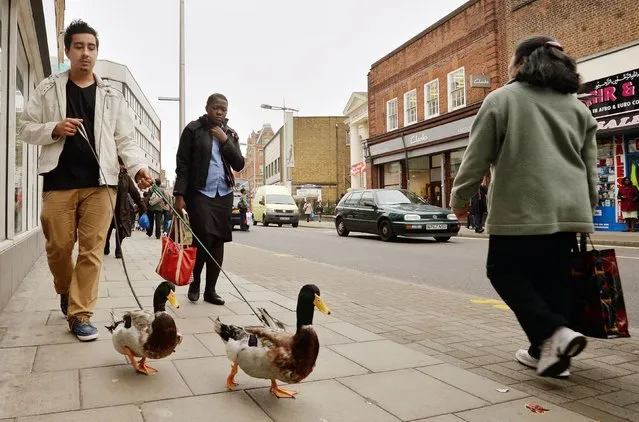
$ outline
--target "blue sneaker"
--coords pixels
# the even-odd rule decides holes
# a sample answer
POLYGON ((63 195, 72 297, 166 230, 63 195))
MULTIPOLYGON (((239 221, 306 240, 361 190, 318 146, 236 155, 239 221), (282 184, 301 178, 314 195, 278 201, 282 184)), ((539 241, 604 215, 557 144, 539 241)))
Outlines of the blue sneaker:
POLYGON ((61 294, 60 297, 60 308, 63 314, 66 316, 68 311, 68 301, 69 299, 68 294, 61 294))
POLYGON ((96 327, 92 325, 88 316, 80 316, 72 318, 69 322, 69 328, 76 336, 80 341, 90 341, 94 340, 98 338, 98 331, 96 327))

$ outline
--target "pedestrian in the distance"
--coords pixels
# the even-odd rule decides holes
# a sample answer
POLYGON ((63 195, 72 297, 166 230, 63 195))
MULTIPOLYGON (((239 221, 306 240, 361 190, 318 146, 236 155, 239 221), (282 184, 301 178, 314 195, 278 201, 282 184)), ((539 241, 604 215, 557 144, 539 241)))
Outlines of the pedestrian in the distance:
POLYGON ((622 217, 626 224, 626 229, 623 231, 630 232, 637 231, 636 225, 639 212, 639 190, 632 183, 631 179, 628 177, 624 177, 618 192, 618 198, 620 201, 620 206, 622 213, 622 217))
POLYGON ((244 167, 244 159, 241 153, 238 134, 229 127, 227 118, 228 102, 223 94, 213 94, 206 100, 206 114, 191 122, 184 128, 179 143, 176 160, 176 180, 174 190, 176 212, 186 209, 195 234, 213 256, 213 261, 198 243, 196 261, 193 273, 193 281, 189 284, 188 299, 196 303, 200 296, 201 273, 206 262, 206 283, 203 296, 204 301, 218 305, 224 305, 224 300, 216 293, 216 285, 224 255, 224 243, 232 241, 232 226, 233 188, 235 184, 233 170, 240 172, 244 167))
POLYGON ((530 348, 517 351, 515 358, 521 363, 535 368, 540 376, 567 376, 571 359, 585 348, 587 341, 583 335, 568 328, 571 300, 569 287, 572 249, 576 242, 576 233, 594 233, 593 210, 598 201, 595 134, 598 124, 589 111, 575 96, 580 84, 575 61, 565 53, 557 40, 546 36, 535 36, 519 42, 509 68, 510 82, 486 96, 472 127, 469 142, 453 186, 450 205, 459 218, 465 217, 464 207, 490 168, 492 172, 486 229, 490 236, 487 263, 487 275, 497 292, 515 314, 530 342, 530 348))
POLYGON ((316 206, 316 211, 315 211, 318 216, 318 221, 321 223, 323 211, 324 210, 323 205, 321 200, 319 200, 316 206))
POLYGON ((483 220, 484 214, 487 210, 487 188, 483 183, 471 198, 470 203, 470 210, 469 221, 472 220, 475 232, 478 233, 484 233, 483 220))
POLYGON ((306 222, 310 222, 311 218, 311 215, 313 211, 313 209, 312 205, 310 201, 306 201, 304 205, 304 213, 306 217, 306 222))
POLYGON ((240 198, 238 202, 238 208, 240 216, 240 228, 243 232, 248 230, 247 218, 248 202, 245 188, 241 188, 240 193, 241 193, 240 198))

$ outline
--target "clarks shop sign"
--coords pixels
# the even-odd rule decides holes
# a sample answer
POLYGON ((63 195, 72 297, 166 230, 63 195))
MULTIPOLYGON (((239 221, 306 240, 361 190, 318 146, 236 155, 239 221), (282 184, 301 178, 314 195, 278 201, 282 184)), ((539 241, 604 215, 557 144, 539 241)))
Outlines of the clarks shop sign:
POLYGON ((639 96, 637 91, 639 90, 639 69, 626 72, 590 82, 584 84, 580 90, 580 93, 586 93, 590 94, 590 98, 582 100, 590 109, 594 117, 599 117, 616 114, 637 109, 639 109, 639 96))

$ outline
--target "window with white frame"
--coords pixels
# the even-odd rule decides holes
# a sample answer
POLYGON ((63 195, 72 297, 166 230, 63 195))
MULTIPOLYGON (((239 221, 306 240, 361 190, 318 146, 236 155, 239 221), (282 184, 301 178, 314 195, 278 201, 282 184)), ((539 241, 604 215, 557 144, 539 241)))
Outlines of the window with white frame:
POLYGON ((398 128, 398 118, 397 97, 387 102, 386 108, 387 120, 387 131, 391 131, 398 128))
POLYGON ((404 126, 416 123, 417 121, 417 93, 416 88, 404 94, 404 126))
POLYGON ((465 106, 466 104, 465 81, 465 72, 463 67, 448 74, 448 111, 452 111, 465 106))
POLYGON ((434 117, 439 115, 440 111, 439 104, 439 80, 435 79, 424 86, 425 100, 425 117, 426 119, 434 117))

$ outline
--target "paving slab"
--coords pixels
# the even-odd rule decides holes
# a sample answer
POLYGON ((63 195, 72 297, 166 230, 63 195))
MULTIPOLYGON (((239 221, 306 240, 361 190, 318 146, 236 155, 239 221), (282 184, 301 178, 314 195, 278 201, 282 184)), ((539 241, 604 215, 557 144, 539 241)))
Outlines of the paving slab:
MULTIPOLYGON (((353 340, 334 331, 322 325, 314 325, 313 327, 316 332, 317 333, 320 345, 324 346, 353 343, 353 340)), ((288 331, 293 331, 296 329, 294 328, 288 331)))
POLYGON ((355 363, 330 349, 326 347, 321 347, 319 353, 316 365, 313 371, 304 381, 305 382, 344 377, 369 373, 368 369, 355 363))
POLYGON ((145 422, 181 422, 185 421, 194 422, 271 422, 270 418, 259 408, 251 398, 242 391, 224 393, 146 403, 142 405, 142 412, 145 422))
MULTIPOLYGON (((77 338, 69 330, 67 325, 60 325, 48 326, 44 325, 42 326, 34 326, 30 327, 20 326, 7 328, 5 333, 0 340, 0 348, 35 346, 51 344, 57 344, 78 343, 77 338)), ((100 340, 110 339, 111 335, 103 326, 97 325, 100 340)))
POLYGON ((181 318, 204 317, 212 317, 228 315, 233 315, 237 314, 226 306, 219 306, 210 304, 203 301, 201 297, 198 302, 194 304, 187 300, 186 302, 182 300, 180 302, 180 308, 173 311, 181 318))
POLYGON ((327 328, 351 339, 358 342, 372 341, 379 340, 383 340, 383 337, 369 331, 347 322, 335 322, 331 323, 323 324, 323 326, 327 328))
POLYGON ((213 356, 226 356, 226 349, 224 343, 217 333, 204 333, 200 334, 196 334, 195 336, 213 356))
POLYGON ((374 372, 387 371, 415 367, 433 365, 442 363, 441 361, 418 352, 389 340, 376 341, 360 343, 356 343, 328 346, 334 351, 362 366, 374 372))
POLYGON ((534 397, 531 397, 526 399, 493 405, 470 411, 457 413, 457 416, 468 422, 538 422, 543 419, 544 422, 585 422, 594 420, 560 407, 534 397), (525 407, 527 403, 532 403, 540 405, 549 410, 548 412, 541 414, 534 413, 525 407))
POLYGON ((30 417, 22 417, 17 419, 16 422, 85 422, 89 421, 94 422, 144 422, 141 411, 137 406, 131 405, 126 406, 108 407, 104 408, 78 411, 68 412, 30 417))
POLYGON ((0 375, 0 418, 18 417, 73 410, 79 409, 80 405, 78 373, 72 370, 39 374, 17 375, 0 375))
POLYGON ((296 385, 294 389, 300 392, 295 399, 278 399, 270 393, 268 388, 253 390, 247 392, 269 416, 275 422, 326 421, 371 422, 398 422, 399 419, 334 380, 327 380, 296 385))
POLYGON ((167 399, 190 396, 191 392, 173 365, 170 361, 154 361, 151 365, 160 372, 150 375, 139 374, 129 365, 122 365, 98 368, 84 369, 80 370, 81 390, 82 403, 84 408, 92 408, 137 403, 147 401, 167 399))
MULTIPOLYGON (((179 360, 174 361, 175 365, 181 376, 193 393, 197 395, 227 392, 226 380, 231 370, 231 363, 226 356, 220 356, 218 357, 212 357, 195 359, 179 360)), ((256 379, 248 376, 240 369, 236 377, 236 381, 238 385, 234 390, 240 390, 263 387, 270 384, 269 380, 256 379)))
POLYGON ((487 402, 425 374, 413 369, 402 370, 343 378, 338 380, 360 395, 367 398, 379 406, 403 420, 413 420, 476 408, 487 405, 487 402))
POLYGON ((19 325, 28 326, 41 326, 45 324, 48 318, 49 312, 45 311, 27 312, 11 312, 5 311, 0 314, 0 328, 14 327, 19 325))
POLYGON ((445 415, 433 417, 432 418, 422 419, 413 422, 464 422, 464 420, 454 415, 450 414, 449 415, 445 415))
POLYGON ((25 375, 30 373, 32 369, 36 352, 36 347, 20 347, 18 348, 0 349, 0 374, 7 375, 25 375))
POLYGON ((527 393, 520 391, 457 367, 449 364, 442 364, 417 369, 426 374, 446 383, 476 396, 491 403, 497 403, 509 401, 529 396, 527 393), (503 392, 497 391, 505 389, 508 391, 503 392))
POLYGON ((207 333, 214 332, 214 321, 207 317, 191 317, 185 318, 179 317, 181 318, 174 318, 178 331, 179 332, 184 335, 187 334, 192 334, 207 333))

